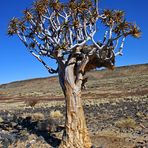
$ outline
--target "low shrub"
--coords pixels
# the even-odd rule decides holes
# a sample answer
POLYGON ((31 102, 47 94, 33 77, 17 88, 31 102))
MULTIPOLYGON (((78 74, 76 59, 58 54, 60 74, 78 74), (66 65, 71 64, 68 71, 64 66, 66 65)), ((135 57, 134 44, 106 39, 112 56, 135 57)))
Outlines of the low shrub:
POLYGON ((28 106, 33 107, 40 101, 36 99, 29 99, 25 101, 25 104, 28 106))
POLYGON ((45 118, 44 114, 43 114, 39 112, 32 114, 31 118, 32 118, 33 121, 36 121, 45 120, 45 118))
POLYGON ((54 110, 56 111, 51 111, 50 114, 50 118, 57 119, 64 117, 63 116, 63 114, 58 110, 54 110))
POLYGON ((115 122, 115 126, 119 128, 133 129, 136 127, 136 123, 135 120, 130 117, 128 117, 126 118, 120 119, 119 121, 115 122))

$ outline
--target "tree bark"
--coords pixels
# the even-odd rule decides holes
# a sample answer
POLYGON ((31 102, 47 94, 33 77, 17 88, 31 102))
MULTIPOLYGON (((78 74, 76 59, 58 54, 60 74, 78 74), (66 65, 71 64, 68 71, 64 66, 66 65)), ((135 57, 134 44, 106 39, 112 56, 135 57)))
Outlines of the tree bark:
POLYGON ((87 129, 86 122, 85 123, 85 118, 83 109, 81 99, 79 92, 77 92, 70 87, 71 86, 66 86, 67 90, 66 95, 66 120, 65 129, 66 127, 63 137, 62 142, 60 146, 60 148, 89 148, 92 146, 91 143, 87 129))
POLYGON ((64 91, 66 103, 66 117, 65 130, 64 132, 62 141, 60 146, 58 147, 63 148, 89 148, 92 146, 90 138, 88 132, 85 119, 82 103, 81 96, 81 89, 80 85, 75 85, 74 81, 73 80, 73 70, 72 64, 70 69, 70 66, 68 71, 65 70, 65 76, 64 83, 65 91, 64 91))

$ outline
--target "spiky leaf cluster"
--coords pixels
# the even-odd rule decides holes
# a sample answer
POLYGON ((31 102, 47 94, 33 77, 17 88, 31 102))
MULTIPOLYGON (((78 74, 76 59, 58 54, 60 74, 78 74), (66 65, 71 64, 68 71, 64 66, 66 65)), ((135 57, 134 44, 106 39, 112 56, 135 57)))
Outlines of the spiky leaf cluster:
POLYGON ((126 22, 125 15, 124 11, 118 10, 111 10, 107 9, 103 11, 104 17, 102 20, 103 24, 105 24, 105 26, 110 27, 114 28, 113 29, 113 32, 118 35, 122 35, 126 37, 126 36, 130 35, 136 38, 139 38, 141 35, 141 31, 139 27, 137 25, 127 21, 126 22))

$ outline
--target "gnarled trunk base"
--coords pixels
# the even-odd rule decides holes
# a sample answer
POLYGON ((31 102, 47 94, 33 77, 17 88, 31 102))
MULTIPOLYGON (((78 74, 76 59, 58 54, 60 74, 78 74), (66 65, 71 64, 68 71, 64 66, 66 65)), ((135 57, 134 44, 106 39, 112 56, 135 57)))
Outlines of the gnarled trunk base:
POLYGON ((62 141, 60 147, 61 148, 91 148, 92 145, 91 142, 88 132, 85 119, 84 113, 81 100, 81 96, 79 92, 75 91, 70 87, 66 93, 66 119, 65 130, 62 141))
MULTIPOLYGON (((81 138, 79 140, 78 137, 80 136, 73 135, 71 132, 70 137, 70 139, 67 139, 63 140, 59 148, 91 148, 91 146, 92 146, 89 138, 87 139, 88 138, 83 139, 83 142, 81 138), (73 141, 69 140, 72 139, 73 139, 73 141)), ((81 134, 86 134, 84 133, 83 133, 81 134)))
POLYGON ((60 148, 91 148, 92 145, 91 142, 87 129, 84 116, 83 115, 83 110, 81 110, 77 113, 79 114, 72 113, 74 112, 69 113, 71 117, 71 122, 67 123, 66 124, 66 128, 65 133, 64 133, 62 142, 60 146, 60 148))

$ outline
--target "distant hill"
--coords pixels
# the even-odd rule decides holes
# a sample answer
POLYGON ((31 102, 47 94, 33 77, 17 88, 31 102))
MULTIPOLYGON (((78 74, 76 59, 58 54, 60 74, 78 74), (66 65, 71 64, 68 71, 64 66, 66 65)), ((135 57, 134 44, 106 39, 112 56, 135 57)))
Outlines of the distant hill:
MULTIPOLYGON (((82 93, 83 98, 91 99, 108 98, 117 98, 121 97, 138 96, 148 95, 148 64, 145 64, 141 65, 136 65, 120 67, 116 68, 114 71, 108 70, 107 69, 103 70, 93 71, 88 73, 88 78, 89 78, 86 90, 83 90, 83 95, 82 93)), ((15 99, 17 100, 33 98, 48 100, 59 99, 63 99, 63 95, 60 87, 58 82, 58 78, 56 77, 49 77, 47 78, 40 78, 22 81, 13 82, 8 84, 4 84, 0 85, 0 101, 3 100, 10 100, 15 99)))

